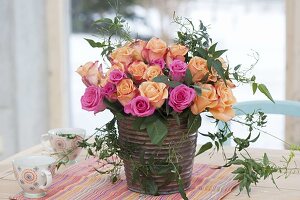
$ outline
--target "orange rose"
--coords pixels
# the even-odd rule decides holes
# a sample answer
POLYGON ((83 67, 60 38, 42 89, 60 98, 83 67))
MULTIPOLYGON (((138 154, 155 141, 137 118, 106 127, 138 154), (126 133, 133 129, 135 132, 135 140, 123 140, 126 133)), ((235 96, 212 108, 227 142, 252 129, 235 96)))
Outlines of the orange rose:
POLYGON ((99 81, 101 78, 102 77, 98 69, 98 61, 94 62, 89 62, 79 67, 76 72, 81 75, 83 83, 87 86, 93 85, 97 86, 99 81))
POLYGON ((123 64, 120 62, 113 62, 111 68, 113 69, 117 69, 123 72, 125 72, 125 68, 123 64))
POLYGON ((215 84, 216 91, 219 97, 218 104, 214 107, 209 109, 209 110, 215 118, 226 122, 227 121, 231 120, 235 115, 235 113, 232 107, 233 104, 236 103, 236 99, 233 94, 231 88, 235 86, 230 82, 228 82, 227 87, 223 81, 220 81, 215 84))
POLYGON ((166 84, 162 83, 153 82, 149 81, 147 81, 140 84, 139 89, 140 95, 148 98, 152 106, 157 107, 155 108, 160 108, 168 97, 168 90, 166 84))
POLYGON ((142 53, 147 43, 147 42, 138 39, 134 41, 128 44, 130 45, 127 45, 135 50, 134 53, 134 60, 138 60, 142 61, 143 60, 142 53))
POLYGON ((141 61, 136 61, 132 63, 128 68, 128 72, 132 75, 135 80, 140 80, 142 79, 145 72, 148 66, 143 62, 141 61))
MULTIPOLYGON (((209 71, 208 69, 207 62, 206 60, 200 57, 194 56, 190 61, 188 65, 188 67, 190 70, 193 78, 193 82, 198 82, 202 80, 209 71)), ((209 81, 216 82, 217 80, 217 73, 213 67, 212 68, 212 74, 209 74, 208 79, 209 81)))
POLYGON ((191 107, 191 110, 194 115, 197 115, 202 112, 207 108, 211 108, 216 106, 218 102, 218 96, 216 92, 216 90, 213 85, 209 84, 202 84, 204 85, 200 85, 202 92, 201 96, 196 96, 193 103, 191 107))
POLYGON ((133 60, 134 49, 130 47, 126 46, 124 46, 119 48, 118 48, 110 54, 110 58, 112 59, 112 63, 116 63, 121 62, 126 68, 133 60))
POLYGON ((158 75, 162 75, 162 70, 160 66, 158 65, 154 65, 149 67, 148 67, 145 72, 143 78, 144 79, 150 81, 154 80, 152 79, 154 78, 158 76, 158 75))
POLYGON ((137 92, 136 87, 134 85, 132 80, 130 79, 122 79, 117 85, 117 98, 123 106, 127 105, 131 99, 132 99, 136 96, 137 92))
POLYGON ((167 49, 167 47, 166 43, 162 40, 158 38, 154 38, 150 39, 145 47, 145 52, 144 50, 143 55, 149 63, 153 62, 153 61, 164 57, 166 53, 167 49))
POLYGON ((178 44, 175 44, 170 47, 169 46, 169 50, 166 57, 166 62, 168 66, 171 64, 174 59, 181 60, 181 61, 185 61, 185 56, 188 51, 188 48, 186 46, 178 44))

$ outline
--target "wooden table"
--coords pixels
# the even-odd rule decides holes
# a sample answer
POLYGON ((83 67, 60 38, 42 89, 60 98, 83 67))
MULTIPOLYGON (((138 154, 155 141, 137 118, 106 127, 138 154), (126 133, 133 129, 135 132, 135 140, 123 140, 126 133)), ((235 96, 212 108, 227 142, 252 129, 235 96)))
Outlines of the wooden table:
MULTIPOLYGON (((235 196, 238 194, 238 188, 226 196, 225 200, 235 200, 233 199, 242 200, 246 199, 257 200, 300 200, 300 174, 292 174, 288 179, 282 178, 277 180, 278 189, 274 186, 271 180, 262 181, 256 186, 252 186, 251 198, 248 197, 244 190, 239 196, 235 196)), ((8 199, 9 195, 15 194, 21 191, 21 189, 18 185, 13 174, 11 162, 14 158, 27 155, 40 155, 42 151, 42 145, 38 145, 31 148, 21 152, 7 159, 0 162, 0 199, 8 199)), ((265 152, 269 155, 269 159, 273 161, 278 163, 282 159, 282 155, 286 156, 290 153, 288 151, 280 150, 270 150, 254 149, 250 149, 249 151, 253 157, 261 157, 265 152)), ((210 159, 208 154, 203 154, 195 158, 197 162, 212 164, 223 164, 221 153, 217 153, 210 159)), ((296 160, 299 166, 300 164, 300 154, 296 154, 296 160)), ((232 148, 230 147, 225 148, 225 152, 232 152, 232 148)), ((79 159, 84 159, 85 155, 85 152, 83 152, 79 159)), ((63 168, 59 170, 64 170, 63 168)))

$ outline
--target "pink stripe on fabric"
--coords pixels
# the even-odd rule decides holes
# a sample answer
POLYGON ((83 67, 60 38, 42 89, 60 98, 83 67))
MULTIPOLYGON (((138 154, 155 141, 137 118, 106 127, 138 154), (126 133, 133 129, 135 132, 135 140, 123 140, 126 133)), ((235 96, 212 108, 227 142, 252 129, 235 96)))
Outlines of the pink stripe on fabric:
MULTIPOLYGON (((150 200, 164 200, 171 199, 173 200, 182 199, 179 193, 168 195, 154 196, 139 194, 128 190, 124 174, 121 175, 121 180, 114 184, 110 183, 109 179, 107 175, 101 175, 96 174, 94 168, 97 168, 106 163, 98 162, 97 158, 90 158, 79 163, 72 165, 62 173, 58 173, 54 178, 52 186, 48 189, 47 196, 39 199, 42 200, 46 199, 53 200, 60 199, 60 197, 65 196, 69 199, 76 200, 85 199, 92 200, 96 199, 107 200, 113 199, 116 200, 130 199, 138 199, 140 198, 150 200), (80 185, 86 186, 84 188, 80 185)), ((195 164, 193 172, 191 186, 186 192, 189 199, 201 195, 201 199, 218 200, 227 195, 234 187, 238 185, 237 181, 233 180, 234 175, 229 173, 235 169, 215 169, 206 164, 195 164), (209 183, 217 177, 221 179, 219 180, 212 184, 211 184, 209 183), (204 190, 205 190, 204 194, 199 193, 204 190), (225 177, 220 178, 220 174, 225 177)), ((21 193, 20 193, 10 198, 21 200, 25 199, 21 193)))

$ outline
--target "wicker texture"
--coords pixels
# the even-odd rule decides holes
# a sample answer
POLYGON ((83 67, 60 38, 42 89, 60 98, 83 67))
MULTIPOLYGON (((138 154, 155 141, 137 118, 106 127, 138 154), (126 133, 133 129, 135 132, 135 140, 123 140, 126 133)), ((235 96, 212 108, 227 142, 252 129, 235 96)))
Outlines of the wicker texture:
MULTIPOLYGON (((144 159, 146 163, 152 154, 156 160, 166 161, 169 155, 170 146, 174 147, 175 151, 180 155, 180 159, 178 160, 178 164, 181 168, 181 177, 183 181, 184 189, 186 189, 190 186, 191 180, 192 171, 197 139, 197 133, 193 133, 187 136, 186 135, 188 131, 187 126, 187 119, 181 119, 180 125, 178 125, 175 119, 171 118, 167 120, 168 126, 168 133, 164 140, 162 145, 160 146, 152 144, 150 139, 146 131, 137 131, 132 128, 132 123, 135 119, 131 117, 126 117, 126 118, 118 122, 119 137, 119 141, 125 152, 126 150, 125 144, 129 143, 137 147, 132 153, 131 155, 134 162, 140 162, 141 152, 144 152, 144 159)), ((151 177, 153 177, 155 182, 158 186, 158 194, 169 194, 178 192, 178 185, 176 181, 171 181, 168 185, 164 184, 166 180, 167 176, 162 176, 156 175, 151 177)), ((128 188, 133 191, 141 193, 145 192, 142 188, 137 182, 133 183, 132 178, 132 173, 133 167, 130 161, 124 159, 124 165, 128 188)))

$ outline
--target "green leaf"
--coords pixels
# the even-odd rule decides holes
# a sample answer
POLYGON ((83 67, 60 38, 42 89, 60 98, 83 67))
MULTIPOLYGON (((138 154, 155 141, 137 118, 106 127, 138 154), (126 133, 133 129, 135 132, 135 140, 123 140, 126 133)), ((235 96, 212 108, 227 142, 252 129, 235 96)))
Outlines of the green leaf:
POLYGON ((96 42, 95 41, 90 39, 84 38, 90 45, 91 47, 96 48, 101 48, 106 46, 104 43, 96 42))
POLYGON ((212 146, 213 146, 211 142, 208 142, 203 145, 201 147, 195 156, 197 156, 212 148, 212 146))
POLYGON ((152 80, 155 82, 160 82, 165 83, 169 82, 169 78, 167 76, 163 75, 160 75, 156 77, 152 80))
POLYGON ((264 153, 263 159, 263 163, 265 166, 269 164, 269 160, 266 153, 264 153))
POLYGON ((252 143, 256 142, 259 137, 260 137, 260 133, 259 132, 258 136, 248 142, 252 142, 252 143))
POLYGON ((170 81, 168 77, 164 75, 160 75, 156 77, 152 80, 155 82, 159 82, 164 83, 172 88, 174 88, 182 84, 182 83, 175 81, 170 81))
POLYGON ((239 80, 238 73, 235 72, 234 71, 233 76, 235 79, 236 80, 238 81, 239 80))
POLYGON ((228 50, 217 50, 219 51, 215 51, 213 54, 213 57, 216 58, 218 58, 228 50))
POLYGON ((157 185, 153 179, 143 179, 143 183, 145 191, 150 194, 153 195, 157 195, 158 190, 158 186, 157 185))
POLYGON ((201 90, 200 86, 196 85, 191 86, 194 88, 198 96, 201 96, 202 92, 202 88, 201 90))
POLYGON ((201 116, 199 115, 195 115, 192 113, 189 114, 188 123, 188 133, 186 134, 189 134, 197 132, 199 128, 201 125, 201 116))
POLYGON ((174 88, 182 84, 182 83, 175 81, 168 81, 166 84, 172 88, 174 88))
POLYGON ((224 80, 224 81, 226 85, 225 71, 223 67, 222 68, 222 63, 218 60, 214 60, 212 64, 212 67, 217 71, 218 75, 220 75, 223 80, 224 80))
POLYGON ((269 91, 265 85, 264 84, 260 84, 259 83, 258 88, 262 94, 263 93, 266 97, 268 97, 274 104, 275 102, 272 97, 269 91))
POLYGON ((258 84, 256 83, 252 83, 252 87, 253 93, 254 95, 256 93, 258 84))
POLYGON ((88 151, 87 151, 89 155, 94 156, 94 154, 91 149, 92 148, 88 148, 88 151))
POLYGON ((147 132, 150 138, 152 143, 157 145, 161 145, 164 139, 168 132, 167 126, 162 122, 161 121, 161 120, 157 118, 157 120, 152 123, 148 124, 146 128, 147 128, 147 132))
POLYGON ((193 80, 192 82, 192 75, 190 70, 188 69, 187 68, 184 80, 186 84, 187 86, 188 84, 188 86, 192 84, 193 80))
POLYGON ((217 149, 218 152, 219 150, 219 146, 220 146, 218 142, 216 141, 215 140, 215 145, 217 149))
POLYGON ((200 57, 205 58, 203 59, 207 59, 208 55, 208 52, 203 48, 199 47, 198 49, 197 47, 197 52, 199 53, 200 57))
POLYGON ((181 196, 183 200, 188 200, 188 199, 184 190, 184 186, 181 178, 179 178, 178 181, 178 189, 181 196))
POLYGON ((209 53, 212 54, 214 53, 217 45, 217 43, 216 43, 212 45, 208 50, 209 53))
POLYGON ((146 117, 144 121, 140 126, 140 130, 142 130, 146 129, 149 124, 153 123, 157 120, 157 116, 155 115, 153 115, 149 117, 146 117))
POLYGON ((94 24, 102 24, 100 23, 112 24, 113 23, 112 19, 108 18, 102 18, 100 19, 95 21, 94 24))
POLYGON ((133 129, 136 130, 142 130, 141 127, 141 126, 144 122, 146 118, 138 117, 140 118, 137 118, 133 121, 132 126, 133 129))
POLYGON ((237 71, 241 66, 241 64, 238 65, 234 67, 234 71, 237 71))
POLYGON ((207 66, 210 73, 212 73, 211 68, 213 64, 213 60, 214 61, 212 58, 208 58, 207 61, 207 66))

